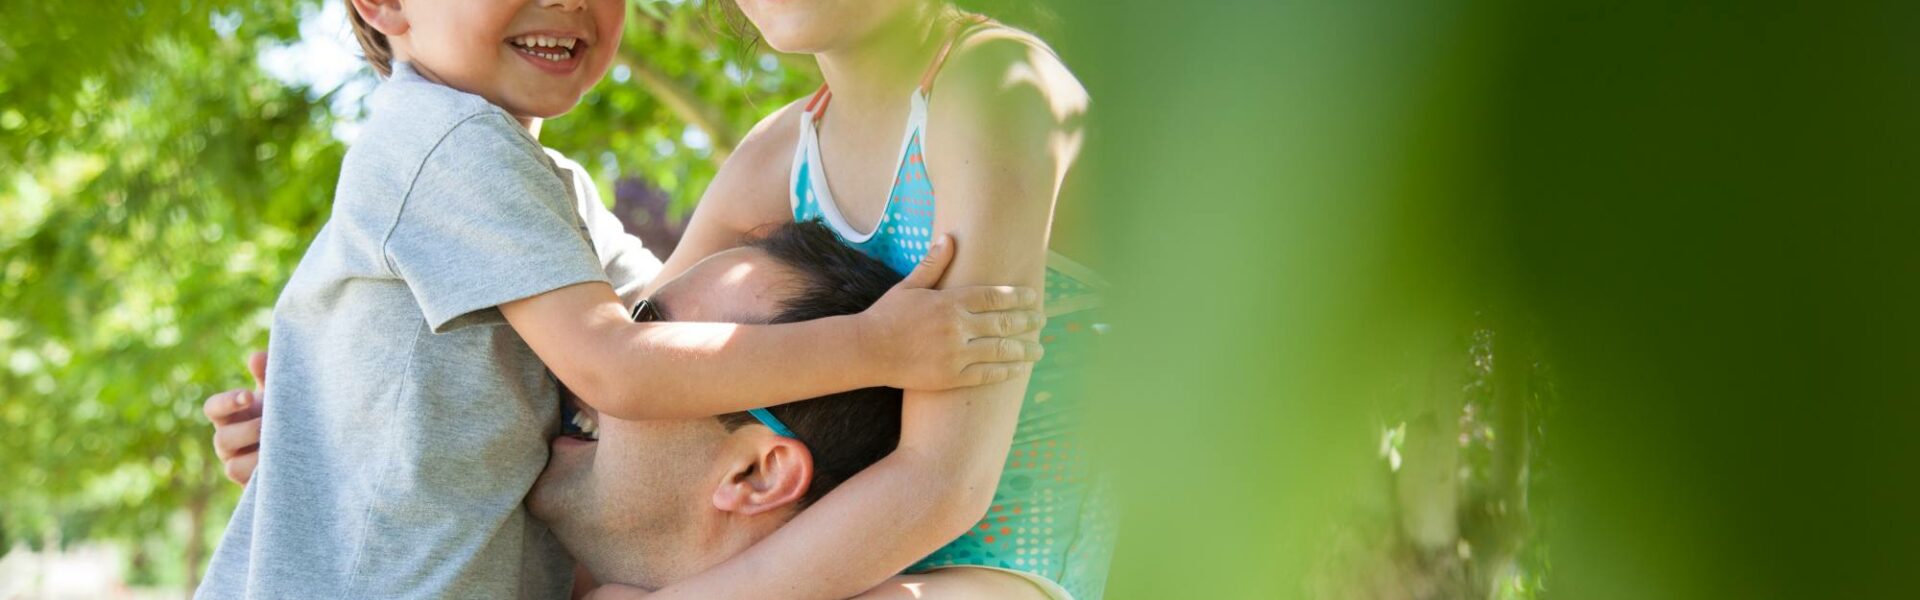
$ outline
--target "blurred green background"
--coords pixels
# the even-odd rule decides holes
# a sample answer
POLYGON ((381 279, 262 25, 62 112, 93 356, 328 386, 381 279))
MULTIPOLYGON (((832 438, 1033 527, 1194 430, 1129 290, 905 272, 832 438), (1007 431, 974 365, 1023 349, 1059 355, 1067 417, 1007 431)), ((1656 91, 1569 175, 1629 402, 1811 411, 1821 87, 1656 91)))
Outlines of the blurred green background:
MULTIPOLYGON (((1116 313, 1096 414, 1126 505, 1111 598, 1899 598, 1920 555, 1912 429, 1920 423, 1920 217, 1920 5, 1892 4, 1426 2, 1422 3, 1066 1, 975 3, 1049 37, 1095 97, 1089 147, 1065 198, 1101 237, 1116 313)), ((177 594, 197 573, 237 494, 212 457, 198 405, 210 393, 247 384, 241 357, 264 344, 271 301, 326 212, 334 176, 373 79, 355 60, 339 2, 164 1, 9 4, 0 25, 0 546, 0 598, 39 597, 88 568, 123 594, 177 594)), ((706 6, 692 0, 633 2, 619 65, 573 114, 549 123, 542 140, 586 164, 627 226, 663 252, 719 161, 754 120, 818 84, 810 61, 753 48, 708 20, 706 6)))

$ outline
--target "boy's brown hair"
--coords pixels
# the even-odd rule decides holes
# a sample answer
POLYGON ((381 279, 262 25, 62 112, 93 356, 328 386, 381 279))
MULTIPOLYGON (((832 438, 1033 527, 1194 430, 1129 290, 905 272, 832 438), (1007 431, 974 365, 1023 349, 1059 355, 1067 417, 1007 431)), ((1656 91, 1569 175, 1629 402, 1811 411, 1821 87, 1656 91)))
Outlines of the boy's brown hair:
POLYGON ((364 59, 383 77, 391 76, 392 50, 386 35, 371 26, 354 8, 352 0, 341 0, 346 3, 350 22, 356 38, 363 51, 364 59))

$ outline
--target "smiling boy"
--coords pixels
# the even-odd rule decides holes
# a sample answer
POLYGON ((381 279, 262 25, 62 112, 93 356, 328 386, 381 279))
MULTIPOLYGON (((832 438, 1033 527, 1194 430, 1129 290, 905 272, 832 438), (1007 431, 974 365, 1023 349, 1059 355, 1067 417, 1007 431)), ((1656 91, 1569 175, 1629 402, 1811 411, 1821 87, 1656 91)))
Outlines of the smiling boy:
POLYGON ((331 218, 312 244, 274 308, 268 394, 274 401, 263 416, 261 462, 196 595, 201 598, 557 598, 566 595, 571 565, 544 525, 526 515, 521 500, 546 461, 546 442, 555 428, 553 379, 493 307, 571 285, 607 281, 609 268, 629 268, 623 278, 643 282, 659 267, 637 244, 604 265, 579 203, 595 202, 587 180, 554 159, 535 139, 541 119, 565 114, 606 73, 625 20, 623 0, 350 0, 356 27, 371 64, 388 77, 370 97, 371 115, 343 162, 331 218))

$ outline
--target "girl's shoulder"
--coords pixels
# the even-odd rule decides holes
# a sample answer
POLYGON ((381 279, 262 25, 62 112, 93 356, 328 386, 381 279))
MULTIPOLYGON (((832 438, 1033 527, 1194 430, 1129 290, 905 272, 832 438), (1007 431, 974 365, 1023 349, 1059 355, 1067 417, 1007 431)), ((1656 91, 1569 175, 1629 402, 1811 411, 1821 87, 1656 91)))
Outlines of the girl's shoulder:
POLYGON ((926 153, 930 176, 952 188, 956 176, 965 180, 965 173, 1001 172, 1020 181, 1023 187, 1046 188, 1056 184, 1059 175, 1076 158, 1086 125, 1089 97, 1079 81, 1045 42, 1028 33, 999 25, 972 32, 957 44, 933 80, 927 100, 926 153))
POLYGON ((735 151, 735 156, 746 156, 749 160, 759 161, 770 160, 776 157, 789 158, 798 140, 800 123, 808 97, 801 97, 790 102, 763 118, 752 127, 742 139, 735 151))
POLYGON ((1088 109, 1089 97, 1084 87, 1047 43, 1031 33, 1003 26, 987 26, 960 40, 935 78, 928 103, 930 121, 956 123, 975 128, 985 127, 1010 136, 1077 127, 1088 109))
POLYGON ((787 191, 793 153, 799 137, 799 125, 806 99, 802 98, 786 105, 765 117, 747 132, 724 161, 702 197, 701 205, 713 205, 720 218, 731 226, 743 231, 762 224, 789 218, 787 191))

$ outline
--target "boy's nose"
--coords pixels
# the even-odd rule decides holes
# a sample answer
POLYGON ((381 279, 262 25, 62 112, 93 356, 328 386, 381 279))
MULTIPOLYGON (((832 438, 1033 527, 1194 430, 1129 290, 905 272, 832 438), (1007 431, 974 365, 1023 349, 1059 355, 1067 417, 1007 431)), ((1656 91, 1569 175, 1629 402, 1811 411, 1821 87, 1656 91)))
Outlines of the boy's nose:
POLYGON ((540 0, 542 8, 554 8, 571 11, 575 10, 579 10, 583 8, 586 0, 540 0))

